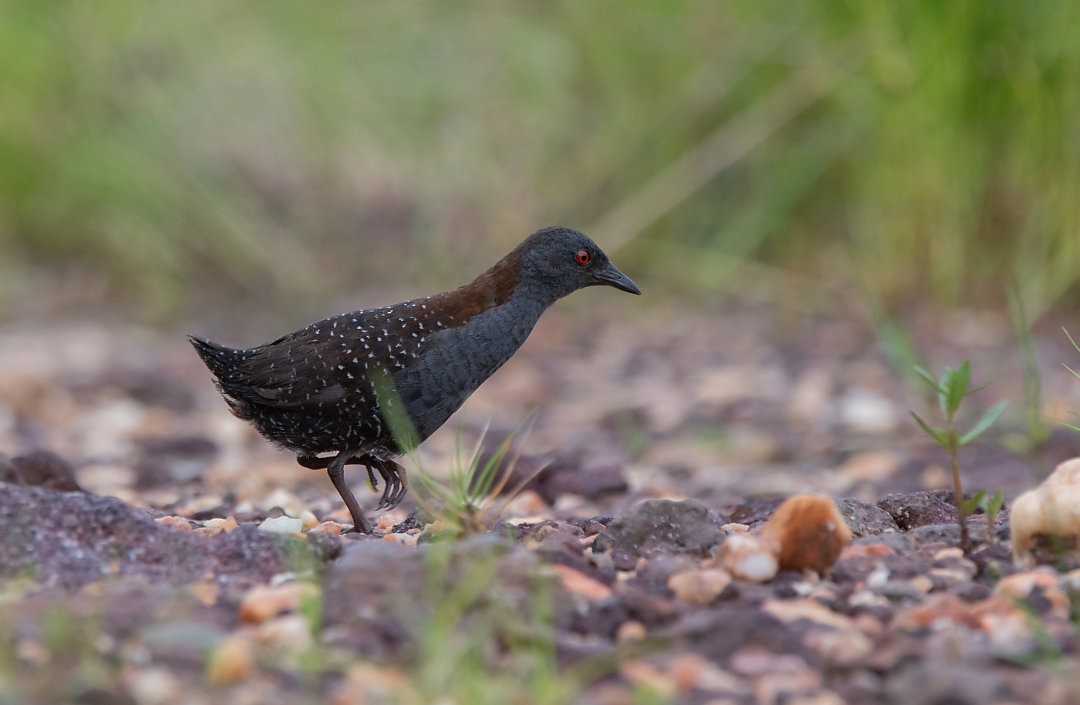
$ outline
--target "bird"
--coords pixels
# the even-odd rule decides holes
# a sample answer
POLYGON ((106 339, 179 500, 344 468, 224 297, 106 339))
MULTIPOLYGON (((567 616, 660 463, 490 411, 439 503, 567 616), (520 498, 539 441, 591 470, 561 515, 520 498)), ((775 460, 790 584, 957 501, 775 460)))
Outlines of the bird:
POLYGON ((264 438, 295 456, 302 467, 325 470, 349 511, 355 533, 371 534, 374 530, 344 478, 344 467, 354 463, 367 468, 370 487, 377 492, 376 472, 384 483, 378 509, 395 508, 409 491, 405 469, 393 459, 408 452, 442 426, 467 398, 520 348, 543 313, 558 300, 582 288, 602 285, 640 296, 641 291, 587 235, 565 226, 540 228, 472 281, 448 292, 391 305, 335 315, 256 347, 237 350, 194 335, 187 336, 233 415, 251 423, 264 438))

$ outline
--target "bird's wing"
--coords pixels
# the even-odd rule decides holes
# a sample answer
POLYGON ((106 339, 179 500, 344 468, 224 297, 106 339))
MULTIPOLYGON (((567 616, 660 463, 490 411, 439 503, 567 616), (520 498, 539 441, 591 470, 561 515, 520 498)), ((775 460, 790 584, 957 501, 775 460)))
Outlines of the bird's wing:
POLYGON ((261 346, 244 351, 243 356, 233 364, 230 374, 219 379, 230 393, 254 404, 312 413, 327 405, 337 404, 352 396, 359 404, 379 386, 381 380, 400 378, 400 374, 415 366, 426 339, 423 322, 416 317, 389 307, 346 314, 330 318, 261 346))

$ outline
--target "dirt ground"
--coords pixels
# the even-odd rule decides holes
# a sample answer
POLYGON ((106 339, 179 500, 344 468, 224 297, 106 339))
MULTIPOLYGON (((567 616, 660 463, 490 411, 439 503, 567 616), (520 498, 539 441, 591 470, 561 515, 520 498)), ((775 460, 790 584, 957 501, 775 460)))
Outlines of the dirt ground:
MULTIPOLYGON (((1075 603, 1080 577, 1069 565, 1017 567, 1009 550, 1008 507, 1017 494, 1038 484, 1059 463, 1080 454, 1080 435, 1053 422, 1080 408, 1080 384, 1061 364, 1080 364, 1059 327, 1036 333, 1044 425, 1025 426, 1024 367, 1008 318, 969 312, 913 325, 913 339, 933 369, 971 358, 975 383, 991 383, 971 396, 965 421, 1003 398, 1011 402, 1003 419, 961 455, 965 490, 1004 491, 1007 506, 989 527, 984 514, 973 517, 974 551, 961 552, 946 456, 922 435, 908 413, 936 411, 893 363, 870 327, 848 316, 804 316, 765 305, 722 311, 571 307, 549 311, 524 348, 404 465, 442 477, 513 435, 513 479, 528 480, 525 489, 487 509, 471 537, 449 537, 447 520, 418 509, 415 490, 393 511, 371 513, 383 536, 340 535, 349 517, 323 471, 305 470, 230 415, 182 334, 87 321, 5 325, 0 331, 0 702, 134 703, 293 702, 489 702, 469 695, 469 680, 486 684, 490 702, 530 702, 518 668, 550 675, 551 684, 525 686, 557 703, 1067 703, 1080 701, 1075 603), (833 497, 855 537, 826 575, 783 571, 762 583, 732 575, 716 561, 734 534, 755 535, 783 499, 802 492, 833 497), (550 661, 537 657, 536 642, 555 645, 550 661)), ((375 507, 362 469, 350 469, 348 479, 366 507, 375 507)))

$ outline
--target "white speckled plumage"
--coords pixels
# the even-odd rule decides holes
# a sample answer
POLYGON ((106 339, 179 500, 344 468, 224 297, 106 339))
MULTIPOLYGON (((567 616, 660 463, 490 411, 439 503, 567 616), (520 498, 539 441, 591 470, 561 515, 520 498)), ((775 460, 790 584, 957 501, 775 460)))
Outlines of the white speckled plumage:
POLYGON ((420 442, 440 427, 478 386, 507 361, 526 339, 539 317, 556 300, 582 287, 605 285, 640 294, 635 284, 618 270, 592 240, 575 230, 555 227, 537 231, 473 282, 443 294, 379 308, 336 315, 252 349, 233 349, 193 336, 188 337, 214 377, 217 386, 233 414, 252 423, 265 438, 296 454, 304 467, 326 468, 351 512, 358 531, 371 531, 343 478, 343 465, 357 462, 380 474, 385 484, 381 506, 394 506, 404 495, 407 488, 403 469, 389 458, 408 449, 391 431, 388 410, 398 398, 412 427, 410 442, 420 442))

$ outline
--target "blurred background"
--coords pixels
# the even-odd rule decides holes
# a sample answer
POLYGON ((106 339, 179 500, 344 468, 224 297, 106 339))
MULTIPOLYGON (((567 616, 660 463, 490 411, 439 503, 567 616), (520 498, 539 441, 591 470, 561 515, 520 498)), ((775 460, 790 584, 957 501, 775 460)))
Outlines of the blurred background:
POLYGON ((940 307, 1003 308, 1012 281, 1033 318, 1076 302, 1080 272, 1080 3, 974 0, 784 2, 691 0, 350 3, 194 0, 184 2, 0 0, 0 319, 91 311, 158 324, 212 316, 235 321, 245 308, 298 323, 333 312, 345 293, 376 288, 402 297, 430 293, 471 279, 539 225, 566 224, 587 231, 659 301, 711 303, 733 295, 770 298, 811 310, 854 291, 875 310, 893 311, 919 302, 940 307))

